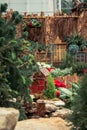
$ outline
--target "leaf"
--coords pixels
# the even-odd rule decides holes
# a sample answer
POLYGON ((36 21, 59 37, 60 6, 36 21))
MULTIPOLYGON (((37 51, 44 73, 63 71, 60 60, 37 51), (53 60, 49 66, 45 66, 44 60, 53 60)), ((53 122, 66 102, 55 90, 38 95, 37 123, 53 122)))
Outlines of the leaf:
POLYGON ((19 58, 18 57, 18 62, 21 64, 24 62, 19 58))
POLYGON ((16 55, 13 51, 11 55, 12 55, 12 58, 13 60, 16 59, 16 55))
POLYGON ((16 44, 17 42, 18 41, 12 40, 11 39, 11 44, 16 44))
POLYGON ((72 88, 79 89, 79 84, 78 84, 74 82, 69 82, 72 86, 72 88))
POLYGON ((71 95, 72 97, 72 92, 69 90, 65 88, 58 88, 60 91, 70 97, 71 95))
POLYGON ((24 76, 21 76, 23 84, 27 83, 26 82, 26 80, 24 76))

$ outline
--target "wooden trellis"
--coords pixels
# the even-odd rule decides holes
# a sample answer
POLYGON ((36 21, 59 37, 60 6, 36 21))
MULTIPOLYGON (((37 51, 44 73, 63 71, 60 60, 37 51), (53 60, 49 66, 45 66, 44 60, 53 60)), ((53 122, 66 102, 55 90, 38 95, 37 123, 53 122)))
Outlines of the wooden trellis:
POLYGON ((36 57, 39 62, 43 62, 50 63, 56 65, 58 65, 58 63, 61 63, 63 58, 65 58, 66 54, 67 45, 64 41, 63 43, 57 44, 49 44, 49 50, 46 51, 48 52, 44 52, 38 53, 38 56, 36 57))

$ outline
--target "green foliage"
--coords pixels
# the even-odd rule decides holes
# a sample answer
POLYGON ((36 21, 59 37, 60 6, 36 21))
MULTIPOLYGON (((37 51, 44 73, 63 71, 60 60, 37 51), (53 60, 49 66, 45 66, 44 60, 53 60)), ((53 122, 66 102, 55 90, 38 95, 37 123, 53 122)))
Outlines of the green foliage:
POLYGON ((78 91, 76 96, 74 96, 74 98, 72 108, 73 112, 69 119, 71 120, 69 121, 72 121, 74 125, 73 129, 78 130, 76 129, 81 130, 86 130, 87 128, 87 80, 86 82, 87 78, 87 72, 80 81, 80 87, 78 91))
POLYGON ((19 120, 22 120, 27 119, 27 114, 26 116, 25 109, 22 107, 21 106, 19 110, 20 112, 21 117, 20 115, 19 120))
POLYGON ((11 20, 11 23, 13 21, 15 25, 19 24, 22 20, 22 15, 20 15, 18 11, 14 11, 10 20, 11 20))
POLYGON ((84 2, 87 2, 87 0, 84 0, 84 2))
POLYGON ((87 69, 87 64, 86 64, 83 62, 78 62, 72 65, 72 73, 77 73, 77 75, 82 75, 83 74, 83 70, 86 69, 87 69))
POLYGON ((7 3, 3 4, 0 4, 0 14, 4 12, 6 12, 7 8, 7 3))
POLYGON ((77 54, 79 50, 79 49, 78 45, 74 44, 69 45, 69 48, 68 49, 70 54, 73 55, 77 54))
POLYGON ((73 6, 72 0, 63 0, 61 1, 62 7, 62 9, 63 13, 70 14, 71 10, 71 9, 73 6))
POLYGON ((23 21, 23 31, 27 30, 27 31, 31 28, 36 28, 34 27, 38 28, 39 27, 40 28, 42 26, 40 21, 36 18, 31 18, 27 21, 23 21))
POLYGON ((66 58, 65 56, 63 60, 62 58, 62 62, 59 66, 60 69, 70 68, 71 67, 73 63, 73 59, 71 55, 69 54, 71 53, 66 52, 66 58))
POLYGON ((63 69, 58 68, 58 69, 51 70, 53 71, 51 73, 54 78, 55 78, 59 76, 63 77, 64 76, 68 74, 70 74, 72 69, 71 68, 67 68, 63 69))
POLYGON ((68 44, 67 49, 66 57, 62 60, 62 63, 59 67, 61 68, 72 67, 76 61, 76 57, 74 56, 79 52, 77 51, 81 51, 84 50, 87 46, 87 41, 80 35, 76 32, 74 34, 70 36, 65 38, 65 40, 67 43, 68 44))
POLYGON ((29 52, 33 54, 37 51, 39 52, 44 51, 46 51, 47 47, 45 44, 40 43, 33 41, 29 41, 29 52))
POLYGON ((87 41, 80 35, 76 32, 74 32, 74 34, 65 38, 65 39, 68 44, 68 48, 69 46, 70 45, 74 45, 72 44, 77 45, 78 45, 79 49, 79 50, 83 50, 86 46, 87 48, 87 41))
POLYGON ((64 102, 65 100, 66 106, 66 107, 71 108, 73 100, 74 100, 74 96, 77 95, 78 89, 79 91, 80 84, 79 83, 71 82, 69 83, 73 86, 72 87, 68 89, 66 88, 57 88, 59 89, 61 93, 60 97, 64 102))
POLYGON ((35 18, 31 18, 29 21, 28 26, 30 22, 32 25, 32 27, 41 27, 41 24, 39 20, 35 18))
POLYGON ((55 87, 54 80, 52 76, 53 75, 49 75, 47 80, 46 89, 47 90, 44 90, 43 94, 47 97, 51 99, 54 98, 55 98, 55 91, 56 93, 55 87))
POLYGON ((30 87, 32 83, 31 75, 32 77, 33 73, 37 71, 38 69, 38 67, 34 58, 34 56, 28 53, 24 53, 25 50, 29 51, 29 47, 28 44, 30 43, 25 44, 24 41, 23 37, 16 38, 16 28, 18 24, 22 22, 22 17, 17 11, 13 12, 12 16, 11 18, 7 20, 3 17, 2 16, 2 12, 6 12, 6 8, 7 8, 6 4, 2 4, 1 6, 0 4, 0 106, 3 107, 14 107, 20 110, 21 110, 23 103, 21 102, 31 102, 29 85, 30 87), (14 100, 15 98, 15 102, 14 100))

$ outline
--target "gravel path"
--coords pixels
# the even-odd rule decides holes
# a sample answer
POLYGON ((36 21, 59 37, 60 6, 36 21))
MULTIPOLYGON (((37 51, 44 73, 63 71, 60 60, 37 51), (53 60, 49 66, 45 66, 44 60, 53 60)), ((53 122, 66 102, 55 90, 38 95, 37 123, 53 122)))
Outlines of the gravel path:
POLYGON ((44 118, 32 119, 21 121, 18 122, 16 127, 15 130, 70 130, 69 126, 67 124, 64 120, 60 118, 55 117, 51 118, 53 117, 49 118, 44 118))

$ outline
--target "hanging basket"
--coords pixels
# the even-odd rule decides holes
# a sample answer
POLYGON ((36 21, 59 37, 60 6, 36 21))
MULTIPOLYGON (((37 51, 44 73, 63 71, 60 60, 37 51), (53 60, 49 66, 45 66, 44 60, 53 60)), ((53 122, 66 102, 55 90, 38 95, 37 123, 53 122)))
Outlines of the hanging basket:
POLYGON ((30 19, 28 23, 28 27, 32 27, 30 28, 35 27, 41 27, 41 24, 39 20, 35 18, 31 18, 33 19, 30 19))

